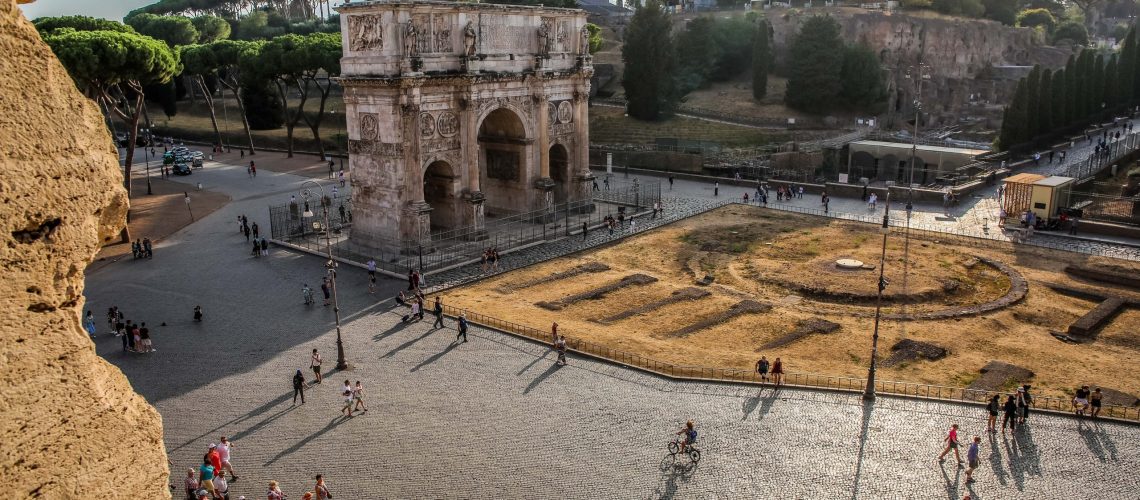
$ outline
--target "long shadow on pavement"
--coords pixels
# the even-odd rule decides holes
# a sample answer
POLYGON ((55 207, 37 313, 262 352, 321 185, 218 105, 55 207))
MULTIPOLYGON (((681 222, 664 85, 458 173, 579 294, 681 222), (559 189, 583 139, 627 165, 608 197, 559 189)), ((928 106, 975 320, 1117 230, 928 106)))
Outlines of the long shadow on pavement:
POLYGON ((263 464, 263 466, 268 466, 289 455, 299 450, 313 440, 330 431, 340 424, 353 417, 341 416, 337 416, 330 420, 328 424, 323 428, 304 438, 276 455, 268 461, 263 464))
POLYGON ((459 345, 458 343, 452 342, 442 351, 426 359, 408 371, 415 372, 424 367, 428 365, 433 363, 441 358, 459 345))
POLYGON ((382 358, 391 358, 401 351, 426 338, 437 331, 436 329, 429 329, 423 334, 397 346, 382 356, 382 358))
POLYGON ((554 362, 549 368, 540 374, 533 380, 528 385, 524 390, 522 394, 527 394, 550 376, 562 367, 554 362))
MULTIPOLYGON (((214 433, 233 425, 250 419, 260 415, 268 411, 272 408, 289 400, 292 395, 292 391, 284 394, 241 416, 224 423, 189 440, 167 451, 170 452, 176 451, 214 433)), ((237 439, 236 434, 233 439, 237 439)))

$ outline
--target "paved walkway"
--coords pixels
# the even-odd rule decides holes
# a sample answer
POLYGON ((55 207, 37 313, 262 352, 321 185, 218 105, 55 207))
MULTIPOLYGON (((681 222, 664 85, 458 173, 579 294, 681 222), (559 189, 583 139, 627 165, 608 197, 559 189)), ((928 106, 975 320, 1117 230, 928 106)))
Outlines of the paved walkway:
POLYGON ((230 196, 233 202, 162 241, 153 260, 116 262, 88 275, 87 307, 99 313, 111 305, 123 307, 129 319, 149 323, 158 352, 144 355, 121 352, 119 339, 102 334, 95 342, 98 353, 124 370, 134 387, 161 411, 176 483, 200 459, 208 444, 224 434, 235 440, 234 463, 242 479, 232 485, 231 494, 257 498, 270 478, 280 481, 291 498, 300 498, 316 473, 325 473, 336 498, 482 497, 681 498, 785 497, 790 498, 959 498, 971 489, 977 498, 1134 498, 1140 483, 1140 428, 1117 424, 1089 424, 1062 417, 1035 415, 1026 432, 984 439, 979 483, 968 489, 961 470, 935 461, 943 433, 953 421, 962 424, 964 437, 982 432, 982 416, 976 407, 885 398, 867 407, 854 395, 673 382, 602 363, 572 357, 570 367, 555 368, 551 351, 544 346, 476 328, 467 344, 454 344, 454 331, 431 331, 429 321, 404 326, 387 301, 403 283, 384 279, 377 295, 368 295, 364 271, 345 267, 338 279, 345 347, 353 369, 345 374, 328 372, 336 361, 332 308, 301 305, 300 283, 317 284, 323 272, 321 259, 273 248, 271 258, 250 258, 232 220, 241 212, 258 221, 270 199, 286 199, 305 178, 266 171, 249 180, 242 167, 209 166, 192 178, 230 196), (705 457, 698 466, 674 465, 665 457, 665 442, 685 418, 697 421, 705 457), (291 406, 290 376, 296 369, 307 369, 313 347, 324 353, 327 382, 308 391, 305 405, 291 406), (339 417, 339 382, 363 380, 371 412, 348 419, 339 417), (191 309, 200 303, 207 317, 203 323, 191 322, 191 309))

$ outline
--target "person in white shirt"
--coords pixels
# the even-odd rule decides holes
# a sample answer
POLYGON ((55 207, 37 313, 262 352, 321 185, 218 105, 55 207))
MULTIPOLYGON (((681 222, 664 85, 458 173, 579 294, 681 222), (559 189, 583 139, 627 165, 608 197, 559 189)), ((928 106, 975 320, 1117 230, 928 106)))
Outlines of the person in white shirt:
POLYGON ((220 471, 213 479, 214 490, 215 498, 228 499, 228 484, 224 476, 224 472, 220 471))
POLYGON ((221 436, 220 441, 216 448, 218 452, 222 467, 226 471, 228 471, 232 478, 231 481, 236 481, 240 478, 234 472, 230 461, 231 453, 233 446, 232 442, 228 441, 227 436, 221 436))
POLYGON ((352 416, 353 411, 352 406, 354 401, 353 390, 348 379, 346 380, 342 389, 342 394, 345 398, 345 402, 342 411, 348 416, 352 416))

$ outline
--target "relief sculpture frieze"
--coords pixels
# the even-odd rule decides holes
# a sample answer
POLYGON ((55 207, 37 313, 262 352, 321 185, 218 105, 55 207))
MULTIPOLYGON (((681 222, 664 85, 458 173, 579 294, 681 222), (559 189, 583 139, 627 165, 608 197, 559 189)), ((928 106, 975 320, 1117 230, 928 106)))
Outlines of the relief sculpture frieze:
POLYGON ((374 140, 378 139, 379 127, 379 119, 377 113, 361 113, 359 118, 360 128, 360 140, 374 140))
POLYGON ((355 51, 366 51, 381 50, 383 47, 383 33, 382 16, 378 14, 368 14, 364 15, 356 15, 348 17, 348 23, 350 50, 355 51))
POLYGON ((368 155, 390 157, 402 157, 404 145, 401 143, 385 143, 374 140, 349 140, 349 154, 368 155))
POLYGON ((459 127, 459 120, 456 114, 450 111, 445 111, 440 113, 436 121, 436 128, 440 136, 448 138, 453 137, 458 133, 459 127))

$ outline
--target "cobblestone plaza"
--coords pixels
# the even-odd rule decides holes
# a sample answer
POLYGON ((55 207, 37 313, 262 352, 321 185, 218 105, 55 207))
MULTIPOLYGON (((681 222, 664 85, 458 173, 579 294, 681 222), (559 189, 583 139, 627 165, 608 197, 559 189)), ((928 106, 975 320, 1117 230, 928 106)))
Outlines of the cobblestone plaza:
MULTIPOLYGON (((231 485, 231 497, 260 498, 269 479, 278 480, 291 499, 312 488, 314 474, 324 474, 336 498, 749 498, 960 498, 969 492, 976 498, 1136 498, 1139 428, 1119 423, 1081 421, 1063 416, 1034 414, 1023 432, 987 435, 982 408, 938 402, 881 397, 871 406, 854 394, 670 381, 613 365, 572 356, 568 367, 556 367, 551 349, 500 333, 474 327, 468 343, 455 343, 454 320, 443 330, 431 330, 431 320, 404 325, 389 299, 405 283, 386 279, 375 295, 367 294, 365 271, 344 267, 338 280, 345 346, 352 369, 346 373, 329 372, 336 360, 332 309, 301 304, 301 283, 316 287, 323 273, 322 259, 273 248, 269 258, 251 259, 233 220, 244 212, 257 222, 270 201, 287 199, 302 179, 268 172, 251 182, 240 167, 210 165, 193 179, 230 195, 234 202, 158 244, 154 260, 115 262, 88 275, 87 308, 99 312, 114 304, 126 311, 127 318, 152 325, 156 354, 122 353, 119 340, 101 332, 95 345, 162 414, 175 485, 213 442, 225 434, 235 443, 233 464, 241 479, 231 485), (960 423, 962 440, 982 435, 982 464, 971 486, 952 461, 936 462, 944 433, 952 423, 960 423), (665 444, 685 419, 694 419, 701 436, 702 461, 696 466, 668 459, 665 444), (315 347, 324 355, 325 382, 307 390, 305 405, 292 405, 290 377, 299 368, 310 378, 308 353, 315 347), (363 381, 369 412, 349 418, 339 416, 343 380, 363 381), (203 305, 206 320, 198 325, 190 319, 194 305, 203 305)), ((510 267, 602 242, 603 231, 593 231, 587 241, 576 238, 506 256, 510 267)), ((678 183, 672 218, 719 203, 701 194, 705 186, 678 183)), ((460 269, 428 281, 469 279, 472 269, 460 269)), ((1087 253, 1103 243, 1074 241, 1087 253)))

